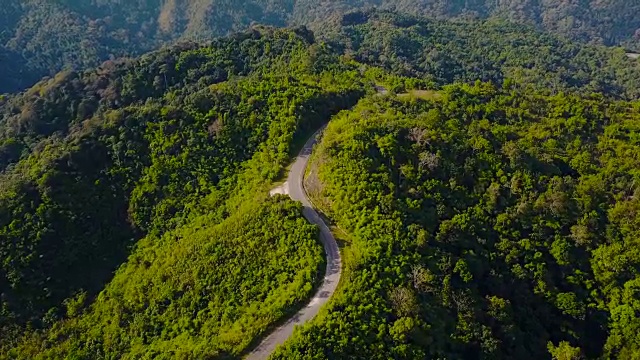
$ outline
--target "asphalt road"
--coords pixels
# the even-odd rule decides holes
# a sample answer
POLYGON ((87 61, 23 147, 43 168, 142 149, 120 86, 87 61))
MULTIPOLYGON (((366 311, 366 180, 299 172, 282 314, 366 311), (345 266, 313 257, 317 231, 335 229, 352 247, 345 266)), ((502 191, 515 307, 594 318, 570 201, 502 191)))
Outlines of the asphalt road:
POLYGON ((336 290, 341 274, 341 262, 339 248, 329 228, 315 210, 314 210, 303 186, 303 180, 305 172, 312 149, 324 127, 323 127, 308 140, 299 154, 289 173, 288 180, 288 193, 292 199, 301 202, 303 206, 303 214, 306 219, 320 228, 320 239, 325 249, 327 265, 325 276, 321 285, 307 306, 298 312, 284 324, 276 329, 261 342, 246 358, 251 360, 266 359, 275 349, 279 345, 285 342, 292 334, 295 326, 301 325, 315 317, 323 305, 329 300, 336 290))

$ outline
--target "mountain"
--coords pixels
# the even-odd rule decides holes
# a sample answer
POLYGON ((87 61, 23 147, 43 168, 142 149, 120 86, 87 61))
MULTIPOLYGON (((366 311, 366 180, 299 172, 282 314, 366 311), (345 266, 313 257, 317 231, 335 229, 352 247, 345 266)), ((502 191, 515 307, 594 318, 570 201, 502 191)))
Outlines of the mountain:
POLYGON ((536 91, 481 83, 447 85, 441 90, 410 90, 403 93, 365 98, 357 106, 332 118, 314 155, 305 185, 316 203, 348 238, 345 258, 351 259, 348 283, 321 317, 300 331, 273 355, 274 359, 322 358, 359 359, 413 359, 436 358, 459 359, 630 359, 640 355, 638 283, 639 279, 640 191, 638 180, 640 165, 640 107, 638 102, 607 101, 600 96, 544 95, 536 91))
POLYGON ((324 37, 358 61, 388 69, 399 75, 421 79, 439 85, 455 82, 472 82, 478 80, 501 83, 508 78, 523 84, 532 84, 539 88, 548 88, 555 92, 563 91, 594 92, 630 99, 638 99, 640 80, 640 62, 627 57, 623 49, 613 49, 600 46, 591 46, 569 41, 556 36, 534 31, 529 27, 497 20, 483 21, 443 21, 403 15, 384 11, 355 11, 331 23, 324 37))
MULTIPOLYGON (((640 216, 638 62, 626 56, 624 49, 577 43, 500 19, 448 21, 379 10, 355 11, 327 19, 320 34, 301 26, 287 29, 259 26, 208 41, 186 41, 135 57, 114 59, 84 70, 66 69, 21 92, 0 96, 0 338, 0 359, 105 358, 237 358, 246 354, 267 334, 308 302, 326 267, 316 228, 303 219, 304 207, 282 196, 269 196, 306 139, 328 122, 306 172, 305 189, 340 241, 344 271, 336 293, 322 311, 273 354, 273 358, 465 358, 528 359, 633 358, 640 355, 638 303, 640 216)), ((105 1, 73 7, 75 15, 94 6, 113 12, 111 23, 136 27, 105 1)), ((145 3, 121 3, 132 17, 145 3)), ((49 2, 51 9, 72 8, 71 2, 49 2)), ((27 4, 4 10, 5 14, 29 10, 27 4)), ((53 20, 84 21, 81 15, 53 20)))
POLYGON ((52 75, 64 68, 83 69, 99 65, 103 61, 117 57, 138 55, 179 39, 203 40, 247 28, 252 22, 278 26, 291 25, 307 25, 316 30, 326 29, 325 20, 339 18, 342 13, 376 6, 416 15, 426 15, 440 19, 501 18, 517 23, 530 25, 576 40, 608 45, 623 45, 633 49, 638 49, 637 31, 640 27, 640 20, 636 15, 640 7, 621 0, 569 2, 511 1, 471 1, 413 0, 391 1, 369 0, 335 0, 319 2, 308 0, 256 0, 237 2, 218 0, 165 0, 161 1, 139 0, 134 1, 108 0, 81 1, 77 0, 7 0, 0 13, 0 93, 24 89, 45 75, 52 75))
POLYGON ((28 115, 2 121, 4 152, 17 155, 16 161, 4 166, 0 179, 0 308, 1 358, 9 355, 9 347, 19 342, 27 347, 19 353, 30 358, 43 351, 33 330, 63 331, 57 337, 71 341, 54 352, 81 354, 149 354, 163 349, 181 333, 208 331, 194 341, 218 346, 202 348, 202 357, 243 352, 253 339, 297 307, 312 291, 322 264, 321 247, 314 241, 318 230, 302 220, 301 207, 283 198, 269 200, 267 186, 279 177, 296 145, 293 138, 305 137, 332 114, 354 103, 363 91, 356 69, 336 62, 333 55, 311 43, 312 37, 308 31, 259 29, 204 45, 187 44, 81 73, 64 72, 3 104, 2 109, 28 115), (129 341, 137 333, 145 343, 141 328, 156 327, 155 345, 143 351, 129 341), (86 333, 94 347, 75 349, 77 331, 86 333), (180 317, 184 319, 182 327, 166 332, 168 326, 180 317), (193 311, 201 312, 201 320, 192 322, 193 311), (93 332, 98 321, 102 335, 93 332))

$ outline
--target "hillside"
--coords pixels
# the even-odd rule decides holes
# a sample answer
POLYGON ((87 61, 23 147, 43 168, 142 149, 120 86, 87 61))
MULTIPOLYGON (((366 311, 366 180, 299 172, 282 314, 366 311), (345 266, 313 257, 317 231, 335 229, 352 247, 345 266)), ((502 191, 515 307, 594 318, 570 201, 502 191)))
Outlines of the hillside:
MULTIPOLYGON (((383 70, 377 74, 372 74, 372 79, 384 83, 393 92, 402 92, 405 86, 437 87, 454 82, 490 81, 500 84, 505 82, 550 93, 569 92, 587 95, 595 91, 616 99, 636 99, 640 94, 640 62, 627 57, 622 49, 580 45, 538 32, 531 32, 529 28, 497 21, 461 23, 424 19, 381 11, 350 13, 336 23, 331 32, 325 34, 328 43, 322 50, 383 70), (388 77, 387 72, 400 77, 388 77)), ((184 87, 187 93, 198 91, 204 84, 224 81, 236 75, 247 75, 257 67, 265 65, 271 55, 264 50, 237 47, 242 38, 255 36, 261 31, 259 27, 242 35, 213 41, 211 45, 213 50, 205 56, 196 54, 197 43, 183 43, 137 59, 121 59, 106 62, 95 70, 84 72, 65 71, 40 82, 24 93, 0 98, 0 170, 30 154, 42 139, 55 135, 66 136, 72 128, 95 114, 110 109, 121 109, 148 98, 160 98, 175 88, 184 87)), ((295 32, 307 42, 315 41, 314 33, 299 27, 295 32)), ((322 55, 315 49, 313 57, 322 55)))
MULTIPOLYGON (((282 182, 288 167, 309 136, 328 122, 307 169, 306 189, 341 246, 343 270, 337 290, 316 318, 298 330, 272 358, 441 359, 531 359, 632 358, 640 356, 639 328, 640 206, 640 64, 626 56, 623 49, 577 43, 502 20, 451 21, 407 15, 368 9, 330 18, 320 34, 301 27, 284 29, 260 26, 208 41, 186 41, 135 57, 114 59, 84 70, 64 70, 24 90, 0 98, 0 359, 238 358, 248 353, 272 330, 309 302, 326 268, 317 227, 304 219, 309 209, 282 196, 269 197, 269 190, 282 182)), ((154 11, 143 2, 92 1, 77 5, 70 0, 48 3, 52 23, 75 22, 78 36, 93 36, 80 25, 99 7, 107 25, 130 27, 131 33, 114 31, 110 50, 128 51, 122 39, 132 33, 156 45, 152 20, 138 29, 135 17, 154 11), (71 9, 58 19, 55 9, 71 9)), ((30 10, 36 1, 1 9, 7 21, 30 10)), ((277 2, 263 2, 242 11, 278 10, 277 2)), ((98 45, 109 45, 109 38, 94 39, 98 45)))
POLYGON ((286 30, 258 29, 208 44, 177 47, 83 73, 63 73, 8 101, 3 111, 22 104, 36 107, 27 118, 3 122, 6 149, 15 149, 16 159, 0 174, 0 328, 3 358, 15 343, 22 343, 20 357, 32 358, 42 351, 38 335, 70 340, 53 350, 53 356, 104 353, 118 357, 166 350, 170 343, 205 326, 210 332, 192 341, 220 345, 201 350, 208 355, 243 352, 251 341, 310 296, 323 262, 315 228, 302 221, 301 207, 283 199, 268 201, 268 186, 280 176, 299 137, 303 138, 338 110, 352 105, 364 91, 356 76, 357 72, 309 41, 309 33, 286 30), (77 333, 89 335, 88 348, 78 347, 77 333), (138 336, 142 344, 157 344, 144 350, 126 340, 138 336), (86 329, 99 322, 105 324, 100 334, 86 329), (120 326, 114 329, 108 326, 115 316, 121 316, 120 326), (200 312, 200 321, 190 318, 200 312))
POLYGON ((637 31, 640 27, 640 20, 636 15, 640 8, 623 0, 588 1, 577 4, 567 2, 558 4, 533 1, 485 1, 401 0, 333 0, 321 2, 306 0, 253 0, 249 1, 191 0, 136 1, 106 0, 81 1, 77 0, 7 0, 0 11, 0 93, 24 89, 46 75, 51 75, 64 68, 84 69, 98 65, 103 61, 117 57, 138 55, 179 39, 203 40, 244 29, 253 23, 281 26, 286 25, 310 25, 313 29, 325 31, 327 20, 340 18, 342 13, 376 6, 416 15, 425 15, 436 18, 476 19, 499 18, 549 31, 575 40, 610 45, 621 45, 638 50, 637 31))
POLYGON ((507 79, 539 89, 548 89, 554 93, 567 91, 583 93, 596 92, 621 98, 636 99, 640 94, 640 62, 628 58, 623 50, 575 43, 544 33, 532 31, 529 27, 507 23, 503 21, 457 22, 433 20, 383 11, 350 12, 334 24, 326 34, 326 38, 357 61, 382 67, 396 74, 433 83, 437 86, 454 82, 473 82, 477 80, 501 83, 507 79))
POLYGON ((299 333, 275 354, 274 359, 329 358, 370 359, 414 359, 435 358, 458 359, 526 359, 635 358, 640 354, 638 285, 640 264, 638 241, 640 234, 640 171, 640 104, 606 101, 600 96, 547 95, 484 83, 473 85, 450 85, 439 91, 422 91, 363 99, 355 108, 333 118, 316 152, 306 184, 327 215, 349 236, 350 244, 345 256, 349 261, 343 291, 323 315, 299 333))
POLYGON ((313 1, 297 1, 294 18, 298 21, 321 23, 330 12, 336 10, 344 11, 361 10, 368 7, 377 7, 383 9, 390 9, 403 13, 443 19, 476 19, 499 18, 516 23, 529 25, 575 40, 610 45, 626 44, 627 46, 637 48, 639 44, 637 32, 640 28, 640 19, 636 16, 640 10, 640 4, 623 0, 605 0, 565 1, 555 2, 528 0, 507 0, 499 1, 479 0, 469 1, 455 0, 451 1, 441 0, 336 0, 314 5, 313 1))

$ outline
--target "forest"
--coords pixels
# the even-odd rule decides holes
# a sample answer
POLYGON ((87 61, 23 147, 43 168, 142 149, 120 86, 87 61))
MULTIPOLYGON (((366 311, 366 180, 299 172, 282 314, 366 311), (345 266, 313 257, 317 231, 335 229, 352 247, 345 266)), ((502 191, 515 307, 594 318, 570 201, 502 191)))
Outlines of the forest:
POLYGON ((472 82, 477 80, 501 83, 507 78, 523 85, 530 85, 532 89, 548 89, 554 93, 567 91, 584 93, 597 92, 620 98, 635 99, 640 95, 640 62, 629 58, 622 49, 613 49, 601 46, 590 46, 568 41, 543 33, 534 32, 525 26, 499 21, 467 22, 451 22, 425 19, 383 11, 352 12, 344 17, 329 35, 327 39, 357 61, 382 67, 400 75, 432 82, 439 86, 456 82, 472 82))
POLYGON ((274 359, 321 358, 380 359, 397 358, 488 359, 526 359, 635 358, 640 354, 638 272, 640 268, 639 235, 640 104, 606 100, 599 94, 583 97, 567 94, 549 96, 502 85, 479 82, 473 85, 447 85, 441 90, 363 99, 354 109, 333 117, 314 156, 314 164, 307 177, 308 187, 324 211, 349 237, 350 268, 342 291, 324 314, 275 354, 274 359))
POLYGON ((25 93, 6 100, 2 110, 18 116, 4 118, 3 149, 7 156, 0 179, 0 306, 1 357, 32 359, 38 357, 131 357, 178 354, 200 348, 204 357, 240 353, 260 334, 299 306, 310 294, 324 263, 315 228, 302 220, 301 207, 285 199, 267 200, 268 186, 280 176, 298 142, 339 110, 353 105, 364 92, 356 69, 339 61, 319 45, 310 43, 310 33, 300 30, 257 29, 209 44, 174 48, 82 73, 64 73, 41 83, 25 93), (198 335, 187 344, 181 339, 188 334, 198 335), (89 331, 100 322, 99 332, 89 331), (215 342, 219 347, 203 346, 215 342))
POLYGON ((0 93, 26 89, 45 76, 51 76, 64 69, 85 70, 99 65, 104 61, 125 56, 136 56, 176 41, 202 41, 245 29, 255 23, 277 26, 294 25, 305 25, 321 34, 332 29, 329 25, 346 12, 370 9, 374 7, 438 19, 455 19, 462 22, 483 19, 499 19, 551 32, 566 38, 582 42, 612 46, 621 46, 640 52, 640 4, 623 0, 604 0, 545 2, 526 0, 489 1, 435 0, 333 0, 319 2, 314 0, 251 0, 239 1, 205 0, 5 0, 0 11, 0 93))
MULTIPOLYGON (((241 358, 265 335, 306 304, 321 280, 326 265, 317 229, 302 217, 302 205, 282 196, 269 197, 269 190, 285 179, 287 167, 308 137, 323 125, 329 123, 313 153, 306 180, 307 191, 341 240, 344 270, 338 290, 326 308, 273 354, 272 358, 453 359, 627 359, 640 357, 640 295, 635 287, 640 278, 640 102, 640 63, 626 55, 624 48, 584 43, 494 17, 495 8, 456 7, 423 1, 424 9, 441 9, 436 19, 411 14, 388 10, 359 10, 329 17, 308 27, 275 28, 251 23, 257 13, 261 22, 283 25, 293 22, 303 2, 256 1, 237 17, 225 16, 224 7, 214 14, 229 22, 218 30, 133 57, 182 35, 157 35, 155 7, 144 1, 28 1, 0 7, 0 38, 14 45, 1 48, 0 55, 33 76, 33 87, 15 69, 0 67, 0 75, 16 81, 1 91, 25 88, 0 97, 0 359, 162 359, 241 358), (38 21, 62 28, 73 25, 76 32, 57 39, 79 38, 97 44, 96 52, 78 56, 73 49, 50 45, 53 52, 24 53, 48 48, 35 42, 52 39, 38 21), (85 32, 85 22, 110 31, 85 32), (15 26, 29 43, 16 45, 15 26), (247 26, 251 28, 224 37, 208 38, 247 26), (18 49, 33 62, 16 59, 18 49), (40 80, 37 69, 53 74, 40 80), (56 73, 66 62, 77 65, 56 73)), ((164 1, 166 23, 198 33, 202 30, 188 20, 205 2, 164 1), (166 20, 184 9, 179 21, 166 20)), ((335 9, 348 10, 349 4, 335 1, 335 9)))

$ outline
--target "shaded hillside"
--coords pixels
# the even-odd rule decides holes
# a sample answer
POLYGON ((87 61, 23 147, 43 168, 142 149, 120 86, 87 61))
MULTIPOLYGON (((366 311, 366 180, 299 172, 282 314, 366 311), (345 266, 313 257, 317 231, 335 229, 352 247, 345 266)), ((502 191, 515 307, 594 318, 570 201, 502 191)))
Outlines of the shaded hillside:
POLYGON ((533 31, 530 27, 508 23, 503 21, 463 22, 439 21, 382 11, 352 12, 333 22, 332 30, 327 30, 326 37, 344 52, 361 62, 383 67, 399 75, 430 81, 438 85, 454 82, 490 81, 500 84, 506 79, 553 92, 569 91, 582 93, 597 92, 612 96, 633 99, 640 95, 640 62, 627 57, 623 49, 614 49, 571 42, 549 34, 533 31))
POLYGON ((636 32, 640 28, 639 5, 629 4, 623 0, 590 1, 579 4, 529 1, 478 1, 408 0, 395 1, 365 0, 333 0, 322 2, 307 0, 256 0, 234 1, 212 0, 139 0, 135 1, 107 0, 82 1, 78 0, 7 0, 0 11, 0 92, 14 91, 26 88, 45 75, 51 75, 64 68, 84 69, 95 66, 110 58, 137 55, 179 39, 204 40, 246 28, 253 23, 281 26, 294 24, 309 25, 315 29, 326 29, 326 20, 338 17, 344 12, 376 6, 405 13, 441 18, 483 18, 497 17, 518 23, 531 25, 576 40, 637 48, 638 42, 636 32))
POLYGON ((296 3, 295 19, 304 23, 313 22, 321 26, 322 21, 334 10, 347 11, 374 6, 383 9, 390 9, 403 13, 432 17, 442 19, 482 19, 497 17, 517 23, 530 25, 571 39, 608 45, 626 44, 638 48, 640 37, 640 19, 637 15, 640 11, 640 4, 633 1, 619 0, 553 1, 519 0, 494 1, 484 0, 465 1, 457 0, 336 0, 314 5, 314 2, 302 0, 296 3))

